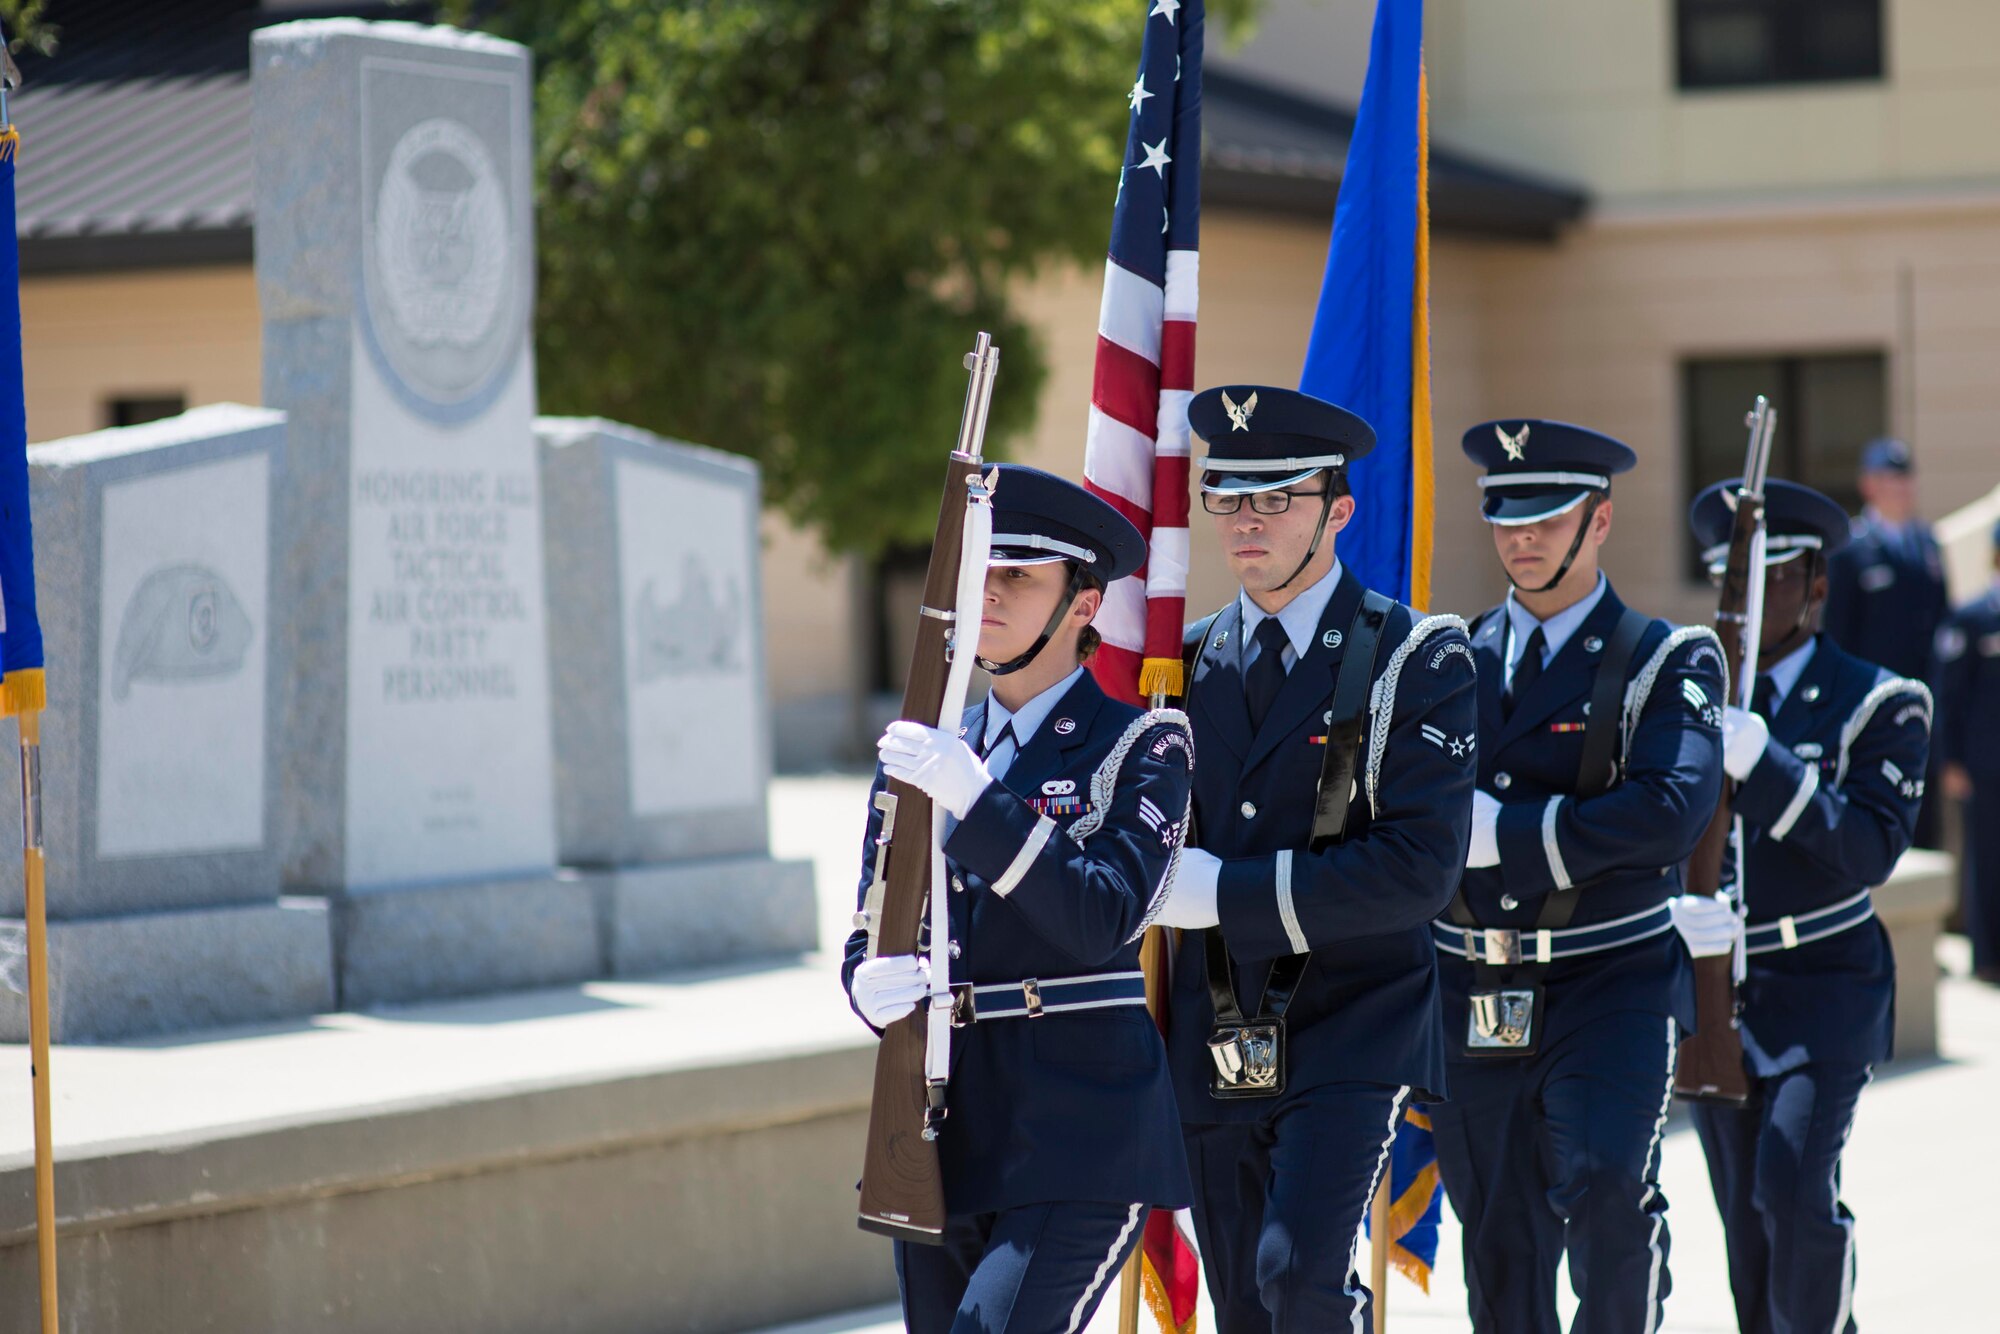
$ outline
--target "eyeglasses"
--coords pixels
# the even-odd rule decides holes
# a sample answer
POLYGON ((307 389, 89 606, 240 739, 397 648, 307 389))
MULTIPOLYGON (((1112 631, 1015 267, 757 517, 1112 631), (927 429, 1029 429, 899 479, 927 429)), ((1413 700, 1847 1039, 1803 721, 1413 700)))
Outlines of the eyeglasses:
MULTIPOLYGON (((1287 490, 1273 490, 1248 493, 1251 510, 1258 515, 1274 515, 1286 512, 1295 497, 1307 499, 1324 497, 1329 493, 1323 488, 1318 490, 1299 492, 1287 490)), ((1222 494, 1202 492, 1203 507, 1208 513, 1225 516, 1237 513, 1246 497, 1242 493, 1222 494)))

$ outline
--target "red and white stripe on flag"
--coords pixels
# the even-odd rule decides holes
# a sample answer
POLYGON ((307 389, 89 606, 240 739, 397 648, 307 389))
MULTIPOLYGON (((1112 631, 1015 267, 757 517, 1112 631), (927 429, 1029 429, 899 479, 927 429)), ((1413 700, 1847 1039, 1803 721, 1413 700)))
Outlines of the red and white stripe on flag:
POLYGON ((1084 469, 1086 485, 1131 520, 1148 540, 1148 562, 1138 574, 1113 584, 1094 623, 1104 640, 1095 674, 1105 689, 1135 703, 1156 686, 1150 671, 1142 681, 1142 663, 1171 661, 1173 671, 1163 687, 1177 694, 1188 563, 1190 437, 1186 409, 1192 393, 1198 292, 1198 252, 1191 250, 1167 251, 1164 287, 1108 259, 1100 316, 1084 469))

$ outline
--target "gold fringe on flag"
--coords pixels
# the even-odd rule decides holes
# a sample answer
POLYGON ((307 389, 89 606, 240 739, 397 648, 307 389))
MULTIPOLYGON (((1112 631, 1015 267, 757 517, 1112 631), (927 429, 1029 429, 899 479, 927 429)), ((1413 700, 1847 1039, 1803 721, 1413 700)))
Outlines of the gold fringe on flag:
POLYGON ((1163 695, 1178 697, 1184 693, 1183 662, 1179 657, 1171 658, 1147 658, 1143 660, 1137 688, 1142 699, 1163 695))
POLYGON ((1146 1304, 1162 1334, 1196 1334, 1197 1317, 1191 1314, 1185 1324, 1177 1325, 1173 1319, 1170 1299, 1163 1282, 1150 1258, 1142 1256, 1143 1290, 1146 1304))
POLYGON ((6 674, 0 688, 0 716, 15 716, 31 710, 38 711, 46 708, 47 700, 45 672, 42 668, 15 670, 6 674))

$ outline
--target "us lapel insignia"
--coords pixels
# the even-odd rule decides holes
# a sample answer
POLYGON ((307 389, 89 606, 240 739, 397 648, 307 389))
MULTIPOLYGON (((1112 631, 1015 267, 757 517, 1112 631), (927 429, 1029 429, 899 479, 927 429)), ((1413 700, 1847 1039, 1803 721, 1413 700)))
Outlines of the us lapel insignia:
POLYGON ((1604 646, 1604 642, 1600 637, 1592 636, 1585 639, 1583 646, 1586 652, 1593 654, 1600 652, 1604 646))
POLYGON ((1322 644, 1329 649, 1338 648, 1342 644, 1344 637, 1342 632, 1337 629, 1330 629, 1322 635, 1322 644))
POLYGON ((1054 725, 1054 730, 1057 735, 1066 736, 1072 734, 1076 729, 1077 724, 1073 719, 1065 717, 1057 720, 1054 725))
POLYGON ((1802 692, 1802 698, 1809 704, 1817 701, 1820 697, 1821 689, 1815 684, 1806 686, 1802 692))

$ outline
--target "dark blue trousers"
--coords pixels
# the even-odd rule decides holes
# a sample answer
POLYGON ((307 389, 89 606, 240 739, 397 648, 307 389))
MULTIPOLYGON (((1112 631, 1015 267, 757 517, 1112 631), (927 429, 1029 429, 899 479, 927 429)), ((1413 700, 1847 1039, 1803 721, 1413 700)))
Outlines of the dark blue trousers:
POLYGON ((1356 1266, 1357 1238, 1408 1090, 1369 1083, 1349 1082, 1320 1086, 1270 1100, 1268 1116, 1253 1122, 1185 1126, 1189 1165, 1195 1180, 1195 1231, 1220 1334, 1321 1334, 1373 1330, 1372 1297, 1356 1266))
POLYGON ((1692 1116, 1707 1159, 1714 1194, 1725 1225, 1731 1286, 1741 1334, 1855 1334, 1852 1306, 1855 1276, 1854 1215, 1838 1200, 1840 1157, 1852 1126, 1858 1098, 1871 1075, 1867 1065, 1813 1063, 1759 1082, 1755 1100, 1743 1110, 1696 1105, 1692 1116))
POLYGON ((1973 968, 1983 970, 2000 968, 2000 774, 1976 776, 1973 799, 1961 804, 1968 853, 1965 880, 1963 922, 1972 947, 1973 968))
POLYGON ((1572 1334, 1655 1334, 1671 1284, 1667 1266, 1669 1239, 1658 1173, 1678 1032, 1672 1018, 1636 1011, 1615 1011, 1595 1018, 1530 1058, 1456 1059, 1449 1069, 1449 1101, 1430 1106, 1442 1183, 1461 1223, 1470 1315, 1477 1334, 1560 1334, 1556 1295, 1558 1268, 1565 1250, 1579 1307, 1572 1334))
POLYGON ((1074 1334, 1084 1326, 1107 1293, 1116 1290, 1122 1265, 1143 1236, 1144 1206, 1065 1201, 1025 1206, 987 1214, 949 1216, 942 1246, 895 1243, 894 1254, 906 1329, 912 1334, 1074 1334))

